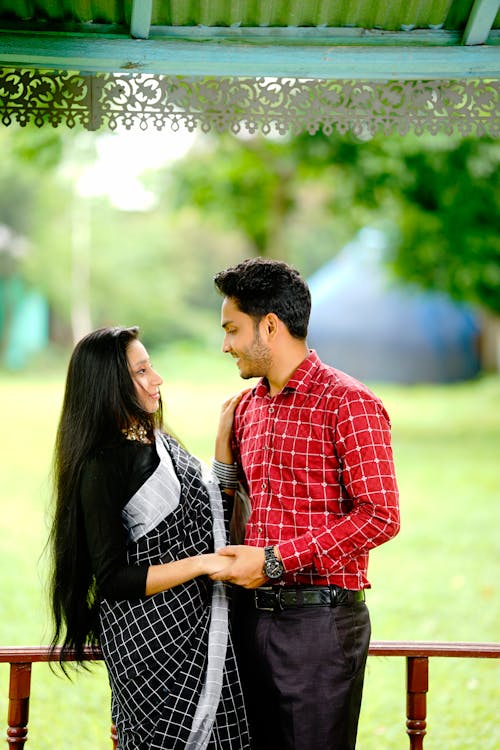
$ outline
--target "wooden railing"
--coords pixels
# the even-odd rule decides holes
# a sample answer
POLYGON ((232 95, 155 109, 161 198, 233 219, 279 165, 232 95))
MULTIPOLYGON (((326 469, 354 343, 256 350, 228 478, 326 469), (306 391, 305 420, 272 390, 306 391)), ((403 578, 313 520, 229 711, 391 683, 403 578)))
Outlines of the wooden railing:
MULTIPOLYGON (((375 641, 370 644, 369 656, 402 657, 406 658, 406 730, 409 737, 409 750, 423 750, 423 743, 426 732, 426 698, 429 687, 429 658, 438 657, 457 658, 479 658, 483 659, 500 658, 500 643, 456 643, 375 641)), ((10 663, 10 677, 6 740, 12 750, 22 750, 27 739, 32 663, 54 661, 59 657, 58 650, 51 656, 47 647, 0 647, 0 663, 10 663)), ((116 750, 117 740, 115 729, 111 726, 111 740, 116 750)), ((89 659, 92 654, 88 651, 89 659)))

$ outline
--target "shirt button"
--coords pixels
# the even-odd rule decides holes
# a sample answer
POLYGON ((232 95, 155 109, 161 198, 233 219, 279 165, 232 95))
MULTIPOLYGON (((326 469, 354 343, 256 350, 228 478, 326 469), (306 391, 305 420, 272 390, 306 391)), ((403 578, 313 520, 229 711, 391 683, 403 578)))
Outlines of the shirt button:
POLYGON ((272 407, 269 407, 269 413, 274 413, 274 407, 270 406, 272 407))
POLYGON ((264 482, 262 482, 261 487, 262 490, 265 490, 266 488, 266 483, 264 482))
POLYGON ((263 527, 259 526, 257 530, 259 535, 262 535, 263 533, 263 527))

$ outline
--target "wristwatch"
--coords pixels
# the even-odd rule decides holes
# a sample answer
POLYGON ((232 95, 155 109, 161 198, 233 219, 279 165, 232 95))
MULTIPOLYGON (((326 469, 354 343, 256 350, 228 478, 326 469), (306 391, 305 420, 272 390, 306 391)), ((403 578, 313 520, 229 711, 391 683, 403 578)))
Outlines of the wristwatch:
POLYGON ((272 580, 277 580, 284 574, 284 567, 281 561, 277 557, 274 551, 274 546, 264 547, 265 557, 263 572, 265 576, 272 580))

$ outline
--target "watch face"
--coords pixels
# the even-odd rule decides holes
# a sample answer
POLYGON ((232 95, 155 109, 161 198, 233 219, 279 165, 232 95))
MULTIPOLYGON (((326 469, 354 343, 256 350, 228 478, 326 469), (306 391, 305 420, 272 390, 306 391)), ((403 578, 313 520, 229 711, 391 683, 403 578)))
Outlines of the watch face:
POLYGON ((276 557, 272 548, 266 548, 265 553, 265 557, 264 572, 267 577, 271 579, 276 579, 280 578, 284 571, 284 568, 281 562, 276 557))
POLYGON ((266 563, 265 570, 268 578, 273 579, 281 577, 283 570, 281 564, 277 561, 275 562, 270 562, 266 563))

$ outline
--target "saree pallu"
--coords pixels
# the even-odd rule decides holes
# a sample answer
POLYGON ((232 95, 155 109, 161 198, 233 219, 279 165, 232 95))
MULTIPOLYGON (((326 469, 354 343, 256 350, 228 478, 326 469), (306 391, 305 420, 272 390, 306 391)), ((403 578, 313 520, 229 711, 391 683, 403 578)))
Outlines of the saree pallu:
MULTIPOLYGON (((163 592, 139 599, 114 601, 103 599, 100 605, 100 642, 109 674, 112 693, 112 718, 117 728, 119 750, 247 750, 250 746, 245 712, 232 644, 228 631, 228 605, 224 584, 201 576, 163 592)), ((156 447, 160 460, 158 467, 123 509, 122 517, 128 536, 128 564, 157 564, 211 551, 226 544, 221 495, 216 480, 171 437, 156 433, 156 447)))

